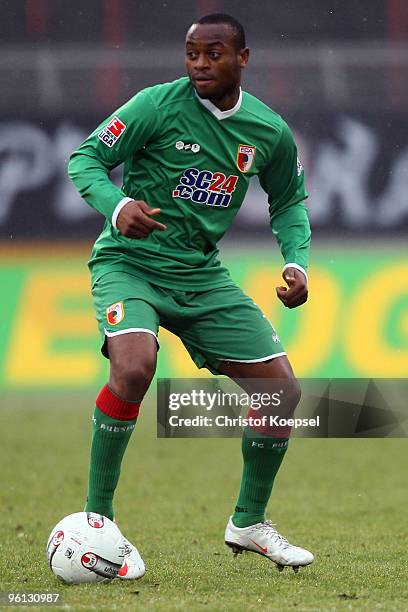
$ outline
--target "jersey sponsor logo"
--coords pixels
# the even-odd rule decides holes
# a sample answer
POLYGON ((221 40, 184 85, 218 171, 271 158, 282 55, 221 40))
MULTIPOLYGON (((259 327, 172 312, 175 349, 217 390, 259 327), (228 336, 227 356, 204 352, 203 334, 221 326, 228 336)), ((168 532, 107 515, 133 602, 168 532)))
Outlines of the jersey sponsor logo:
POLYGON ((238 147, 236 163, 240 171, 244 173, 248 172, 251 168, 254 162, 256 150, 256 146, 244 145, 240 144, 238 147))
POLYGON ((110 325, 116 325, 120 323, 124 318, 124 305, 122 301, 117 303, 113 304, 106 309, 106 314, 107 320, 110 325))
POLYGON ((184 172, 179 181, 179 185, 173 190, 172 194, 173 198, 179 198, 192 201, 195 203, 218 207, 228 207, 232 199, 232 195, 236 188, 239 177, 235 175, 226 176, 223 172, 214 172, 207 170, 199 170, 195 168, 188 168, 184 172))
POLYGON ((126 126, 119 118, 115 116, 101 131, 98 135, 98 138, 106 145, 111 148, 121 136, 125 130, 126 126))
POLYGON ((198 143, 185 143, 182 141, 177 141, 174 147, 178 150, 190 150, 194 153, 198 153, 199 152, 201 147, 198 143))

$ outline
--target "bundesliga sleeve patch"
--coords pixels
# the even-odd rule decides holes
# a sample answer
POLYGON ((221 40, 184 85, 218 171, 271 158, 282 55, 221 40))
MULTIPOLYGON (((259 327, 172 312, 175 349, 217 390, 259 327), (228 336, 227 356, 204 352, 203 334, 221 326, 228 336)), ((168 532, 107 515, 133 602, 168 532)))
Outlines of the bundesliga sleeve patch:
POLYGON ((119 118, 115 116, 101 131, 98 135, 98 138, 107 146, 111 148, 121 136, 125 132, 126 126, 119 118))

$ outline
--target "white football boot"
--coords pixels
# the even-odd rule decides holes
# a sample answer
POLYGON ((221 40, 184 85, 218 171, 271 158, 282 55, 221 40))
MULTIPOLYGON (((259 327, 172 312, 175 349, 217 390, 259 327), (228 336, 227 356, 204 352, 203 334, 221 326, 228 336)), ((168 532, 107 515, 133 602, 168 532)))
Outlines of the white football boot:
POLYGON ((284 537, 277 532, 271 521, 264 521, 248 527, 243 528, 239 528, 234 525, 230 516, 225 532, 225 544, 230 547, 235 555, 239 554, 246 550, 251 552, 255 552, 269 559, 275 563, 281 572, 285 566, 291 566, 296 573, 300 567, 313 563, 314 557, 312 553, 299 547, 291 545, 284 537))
POLYGON ((141 578, 145 573, 145 565, 136 547, 125 538, 122 533, 123 543, 123 560, 122 565, 118 573, 119 578, 127 580, 131 580, 141 578))

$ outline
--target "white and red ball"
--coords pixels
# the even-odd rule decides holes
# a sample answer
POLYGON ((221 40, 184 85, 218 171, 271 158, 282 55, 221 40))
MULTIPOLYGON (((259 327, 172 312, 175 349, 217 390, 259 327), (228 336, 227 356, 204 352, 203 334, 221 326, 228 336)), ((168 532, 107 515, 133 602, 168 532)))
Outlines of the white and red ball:
POLYGON ((83 512, 78 512, 65 517, 53 528, 47 543, 47 555, 51 570, 62 582, 75 584, 84 583, 106 582, 116 577, 123 561, 124 549, 123 538, 116 524, 106 517, 95 513, 83 512))

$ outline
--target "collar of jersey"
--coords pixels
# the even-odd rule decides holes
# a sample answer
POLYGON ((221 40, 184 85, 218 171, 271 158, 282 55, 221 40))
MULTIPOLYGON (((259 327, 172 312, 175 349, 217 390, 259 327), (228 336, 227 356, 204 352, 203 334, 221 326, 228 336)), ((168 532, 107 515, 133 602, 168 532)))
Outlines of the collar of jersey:
POLYGON ((240 91, 239 95, 238 100, 234 107, 225 111, 221 110, 217 107, 209 100, 200 98, 196 92, 196 96, 200 103, 215 116, 218 120, 222 120, 232 116, 240 109, 242 102, 242 90, 240 87, 240 91))

